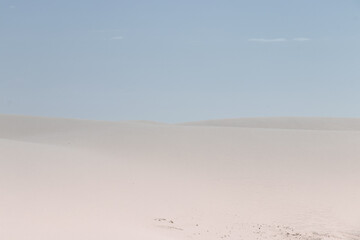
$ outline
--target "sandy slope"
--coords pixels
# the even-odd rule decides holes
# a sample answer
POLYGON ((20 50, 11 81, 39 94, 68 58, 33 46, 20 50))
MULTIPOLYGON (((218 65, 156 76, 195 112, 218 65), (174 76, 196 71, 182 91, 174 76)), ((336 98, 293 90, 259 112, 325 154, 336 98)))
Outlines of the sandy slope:
POLYGON ((61 239, 206 239, 360 239, 360 119, 273 118, 221 120, 174 125, 146 122, 107 122, 0 115, 0 239, 34 239, 38 240, 61 239))
POLYGON ((360 119, 342 118, 323 118, 301 117, 265 117, 261 118, 253 118, 231 119, 211 120, 196 122, 189 122, 180 124, 180 125, 191 126, 210 126, 231 127, 254 128, 282 129, 314 130, 349 131, 360 131, 360 119))

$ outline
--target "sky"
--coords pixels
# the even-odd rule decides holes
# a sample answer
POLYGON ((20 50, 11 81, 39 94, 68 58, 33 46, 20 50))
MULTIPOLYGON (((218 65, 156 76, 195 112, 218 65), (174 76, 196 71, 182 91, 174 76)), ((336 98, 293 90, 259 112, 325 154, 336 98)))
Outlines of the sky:
POLYGON ((0 113, 117 121, 128 120, 147 120, 171 123, 212 119, 275 116, 354 117, 360 117, 360 1, 356 0, 185 0, 178 1, 164 0, 79 0, 75 1, 23 0, 0 0, 0 113))

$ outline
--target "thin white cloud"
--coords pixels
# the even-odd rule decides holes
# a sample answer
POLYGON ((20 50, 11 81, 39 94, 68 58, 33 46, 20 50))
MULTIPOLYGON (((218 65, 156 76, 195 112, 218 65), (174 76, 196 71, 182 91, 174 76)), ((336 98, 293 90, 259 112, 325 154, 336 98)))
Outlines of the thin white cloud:
POLYGON ((13 9, 17 7, 14 5, 9 6, 10 9, 13 9))
POLYGON ((248 41, 253 42, 271 43, 272 42, 284 42, 289 41, 285 38, 275 38, 269 39, 271 38, 267 39, 269 38, 250 38, 252 39, 248 39, 248 41))
POLYGON ((293 38, 293 41, 299 41, 300 42, 309 41, 312 39, 308 38, 303 37, 299 38, 293 38))
POLYGON ((125 38, 122 36, 114 36, 116 37, 112 37, 111 40, 121 40, 125 38))

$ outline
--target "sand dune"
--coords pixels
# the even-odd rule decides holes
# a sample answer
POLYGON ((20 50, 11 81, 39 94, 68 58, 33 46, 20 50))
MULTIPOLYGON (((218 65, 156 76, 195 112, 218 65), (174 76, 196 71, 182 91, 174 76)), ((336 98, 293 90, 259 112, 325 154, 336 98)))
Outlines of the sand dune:
POLYGON ((229 127, 256 128, 281 129, 315 130, 343 131, 360 131, 360 119, 340 118, 331 118, 295 117, 265 117, 261 118, 254 118, 232 119, 210 120, 206 121, 194 122, 182 123, 179 125, 192 126, 206 126, 229 127))
POLYGON ((0 115, 0 239, 34 239, 38 240, 59 239, 205 239, 360 239, 360 119, 280 118, 263 118, 219 120, 180 124, 165 124, 139 121, 127 122, 109 122, 0 115))

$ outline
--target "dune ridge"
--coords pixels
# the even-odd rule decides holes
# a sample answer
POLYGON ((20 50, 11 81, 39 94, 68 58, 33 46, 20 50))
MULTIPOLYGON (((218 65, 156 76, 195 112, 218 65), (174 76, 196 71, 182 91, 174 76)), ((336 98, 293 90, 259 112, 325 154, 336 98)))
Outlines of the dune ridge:
POLYGON ((356 118, 328 118, 306 117, 261 117, 259 118, 226 119, 212 120, 193 122, 189 122, 181 123, 178 125, 191 126, 203 126, 226 127, 256 128, 277 129, 283 129, 306 130, 317 130, 340 131, 360 131, 360 119, 356 118))

